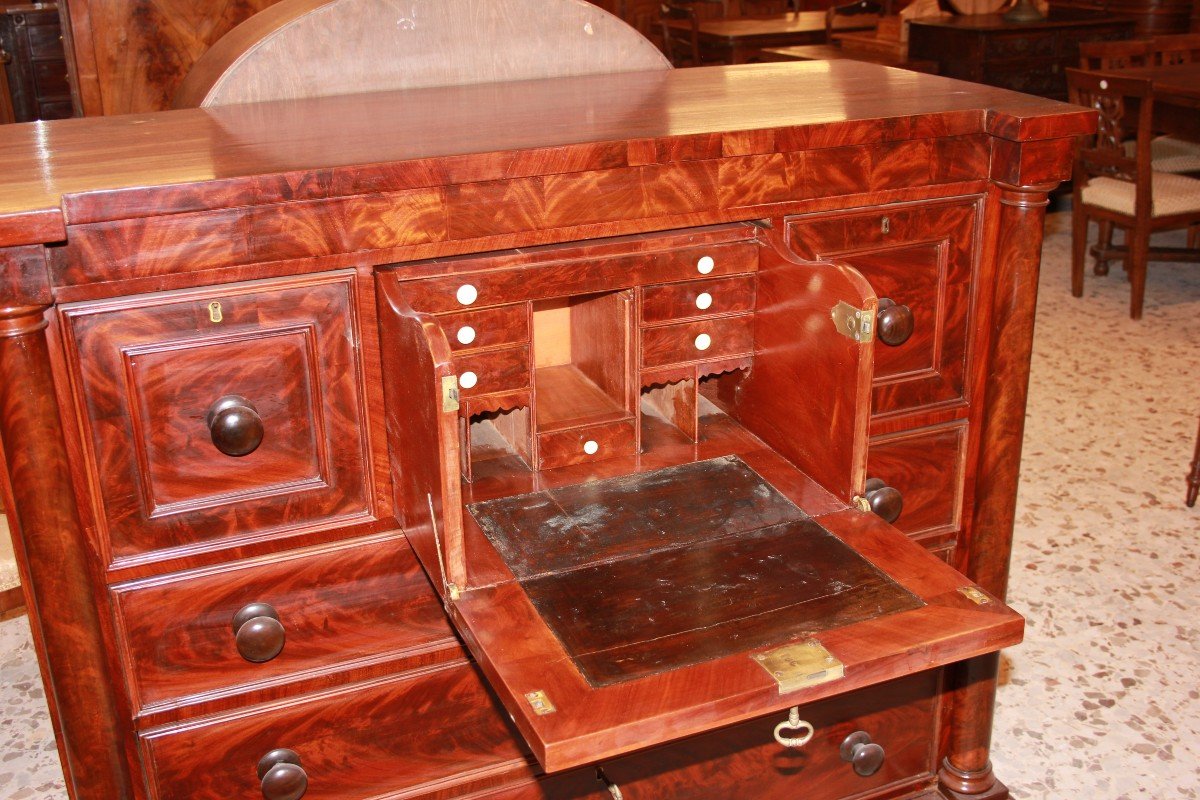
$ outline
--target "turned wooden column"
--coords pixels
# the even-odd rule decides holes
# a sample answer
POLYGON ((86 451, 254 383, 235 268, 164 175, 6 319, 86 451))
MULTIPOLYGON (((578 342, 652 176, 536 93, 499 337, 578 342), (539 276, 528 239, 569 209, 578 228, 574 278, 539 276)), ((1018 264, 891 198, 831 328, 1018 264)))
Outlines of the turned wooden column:
MULTIPOLYGON (((1006 597, 1024 427, 1041 251, 1048 194, 1057 182, 1022 186, 995 184, 991 192, 996 211, 988 235, 996 261, 988 367, 984 393, 980 457, 969 538, 958 551, 957 569, 998 598, 1006 597)), ((953 798, 994 799, 1008 797, 1008 790, 994 776, 989 758, 999 660, 999 652, 966 661, 948 670, 949 724, 939 780, 944 795, 953 798)))
POLYGON ((104 646, 98 598, 92 592, 93 582, 86 559, 87 548, 72 489, 45 333, 45 306, 8 305, 0 292, 0 432, 13 495, 19 557, 23 557, 28 578, 25 593, 50 703, 55 714, 68 788, 73 800, 122 800, 133 796, 121 746, 125 738, 104 646))

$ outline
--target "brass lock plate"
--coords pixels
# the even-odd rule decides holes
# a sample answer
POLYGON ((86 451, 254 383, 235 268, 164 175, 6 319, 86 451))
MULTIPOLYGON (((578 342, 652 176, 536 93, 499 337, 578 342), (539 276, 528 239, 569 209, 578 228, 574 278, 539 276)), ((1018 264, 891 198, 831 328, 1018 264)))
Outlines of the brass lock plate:
POLYGON ((836 329, 841 334, 858 342, 870 341, 874 335, 874 312, 860 309, 844 301, 840 301, 831 311, 831 316, 836 329))
POLYGON ((780 695, 844 677, 844 665, 814 638, 806 641, 789 645, 764 653, 755 654, 750 657, 770 674, 777 683, 780 695))

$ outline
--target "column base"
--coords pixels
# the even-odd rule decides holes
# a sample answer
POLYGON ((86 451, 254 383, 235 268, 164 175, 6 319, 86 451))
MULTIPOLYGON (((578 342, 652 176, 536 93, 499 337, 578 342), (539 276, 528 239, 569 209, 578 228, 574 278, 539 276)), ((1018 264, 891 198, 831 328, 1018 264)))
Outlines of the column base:
POLYGON ((943 761, 942 768, 938 771, 939 794, 947 800, 1007 800, 1010 796, 1007 787, 995 778, 989 762, 983 770, 968 772, 957 769, 947 761, 943 761))

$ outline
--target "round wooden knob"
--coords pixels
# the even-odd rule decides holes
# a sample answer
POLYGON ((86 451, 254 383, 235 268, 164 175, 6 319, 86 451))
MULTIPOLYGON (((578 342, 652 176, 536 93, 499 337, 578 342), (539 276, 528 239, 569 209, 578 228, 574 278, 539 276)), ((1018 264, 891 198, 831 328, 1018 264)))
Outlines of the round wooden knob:
POLYGON ((857 731, 847 736, 840 746, 840 755, 843 760, 851 763, 856 774, 865 777, 873 775, 879 770, 883 763, 885 756, 885 751, 880 745, 871 742, 869 734, 863 731, 857 731))
POLYGON ((906 305, 899 305, 888 298, 880 298, 878 304, 877 327, 877 335, 880 341, 890 346, 898 346, 906 342, 913 332, 914 324, 912 310, 906 305))
POLYGON ((207 418, 211 439, 215 447, 224 454, 235 457, 245 456, 255 451, 263 440, 264 430, 262 421, 254 405, 242 396, 230 395, 218 400, 210 407, 207 418))
POLYGON ((289 749, 281 748, 270 751, 261 758, 257 766, 257 773, 261 781, 261 790, 265 800, 298 800, 305 795, 308 784, 307 776, 300 763, 300 755, 289 749))
POLYGON ((865 485, 865 496, 873 512, 889 523, 894 523, 900 515, 903 509, 903 501, 901 493, 896 489, 885 484, 880 478, 869 478, 865 485))
POLYGON ((245 660, 255 663, 266 662, 276 657, 281 651, 285 642, 286 634, 275 609, 267 603, 252 603, 244 607, 235 614, 232 623, 237 650, 245 660))

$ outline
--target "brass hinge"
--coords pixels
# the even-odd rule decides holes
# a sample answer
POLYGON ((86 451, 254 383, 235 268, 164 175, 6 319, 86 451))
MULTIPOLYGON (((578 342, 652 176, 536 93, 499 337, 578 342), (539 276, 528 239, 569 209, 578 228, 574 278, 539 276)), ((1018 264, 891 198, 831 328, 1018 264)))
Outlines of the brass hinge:
POLYGON ((831 311, 834 324, 839 333, 852 339, 857 342, 869 341, 874 335, 874 312, 860 309, 844 301, 840 301, 831 311))
POLYGON ((844 665, 814 638, 806 641, 789 645, 767 652, 753 655, 752 659, 768 672, 777 683, 781 694, 839 679, 844 677, 844 665))
POLYGON ((989 597, 979 588, 974 586, 962 587, 959 590, 966 598, 979 605, 989 604, 991 602, 989 597))
POLYGON ((459 389, 457 376, 443 376, 441 385, 442 397, 442 408, 444 412, 454 412, 458 411, 460 407, 459 398, 459 389))

